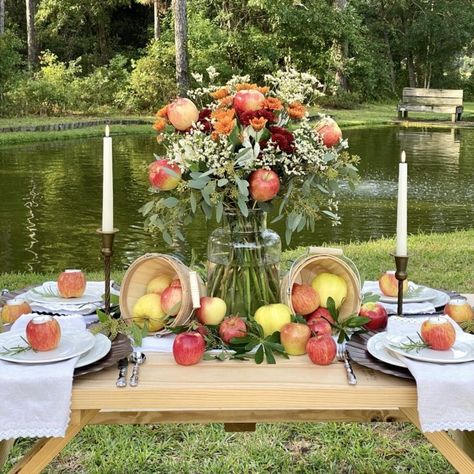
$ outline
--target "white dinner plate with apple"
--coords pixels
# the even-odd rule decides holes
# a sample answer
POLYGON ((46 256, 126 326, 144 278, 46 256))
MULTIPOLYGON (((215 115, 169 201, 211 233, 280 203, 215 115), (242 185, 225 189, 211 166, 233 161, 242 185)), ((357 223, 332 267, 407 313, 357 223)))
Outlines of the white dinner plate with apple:
POLYGON ((94 347, 96 339, 89 331, 83 331, 71 333, 66 332, 62 334, 58 347, 52 350, 42 352, 31 350, 27 350, 14 354, 10 352, 7 354, 3 353, 17 347, 28 347, 24 332, 17 332, 9 332, 0 334, 0 359, 11 362, 27 364, 37 364, 58 362, 82 355, 94 347))
MULTIPOLYGON (((403 298, 403 303, 418 303, 422 302, 431 301, 437 298, 439 291, 422 285, 417 285, 413 282, 409 282, 408 289, 406 293, 403 298)), ((380 302, 391 303, 397 303, 398 300, 397 297, 387 296, 380 292, 380 302)))
POLYGON ((367 342, 366 348, 370 355, 383 362, 396 366, 406 368, 406 365, 397 357, 387 349, 386 344, 386 340, 387 332, 381 332, 372 336, 367 342))
POLYGON ((385 333, 385 346, 388 350, 405 357, 425 362, 447 364, 468 362, 474 360, 474 338, 457 338, 453 346, 447 350, 435 350, 428 348, 407 349, 400 346, 415 341, 420 341, 420 336, 416 333, 408 335, 391 335, 385 333))
POLYGON ((80 368, 91 364, 98 361, 104 357, 110 352, 111 346, 111 342, 109 338, 103 334, 100 333, 95 335, 95 342, 93 346, 90 350, 83 354, 79 358, 75 368, 80 368))
POLYGON ((39 286, 32 289, 26 292, 25 297, 28 301, 44 304, 78 305, 102 302, 102 295, 104 291, 103 285, 99 285, 95 282, 87 282, 84 294, 80 297, 72 298, 62 298, 59 294, 57 282, 52 281, 48 281, 39 286))

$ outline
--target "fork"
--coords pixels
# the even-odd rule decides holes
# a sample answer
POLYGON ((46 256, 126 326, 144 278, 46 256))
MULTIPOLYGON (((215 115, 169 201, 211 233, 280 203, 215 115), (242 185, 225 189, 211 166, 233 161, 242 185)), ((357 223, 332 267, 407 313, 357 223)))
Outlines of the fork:
POLYGON ((348 383, 351 385, 357 385, 357 380, 351 365, 347 351, 346 344, 345 342, 341 343, 337 343, 337 349, 336 356, 338 361, 343 361, 346 371, 348 383))

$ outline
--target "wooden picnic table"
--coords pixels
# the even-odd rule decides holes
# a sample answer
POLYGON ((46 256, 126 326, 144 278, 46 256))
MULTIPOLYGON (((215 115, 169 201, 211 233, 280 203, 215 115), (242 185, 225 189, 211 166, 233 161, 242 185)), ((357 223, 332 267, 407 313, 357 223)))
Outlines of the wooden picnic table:
MULTIPOLYGON (((229 431, 252 430, 257 422, 310 422, 333 421, 370 422, 377 421, 409 421, 419 427, 416 386, 414 382, 387 375, 355 365, 358 382, 356 386, 348 385, 343 365, 337 362, 325 367, 315 366, 305 357, 293 357, 289 360, 279 359, 276 365, 257 365, 243 361, 204 361, 195 366, 185 367, 176 365, 171 354, 147 353, 147 363, 141 367, 139 387, 118 389, 115 385, 118 371, 113 368, 79 378, 73 384, 71 421, 65 438, 40 439, 10 473, 40 473, 74 436, 85 426, 91 424, 213 423, 223 422, 229 431)), ((425 433, 427 438, 460 473, 474 473, 474 432, 455 432, 453 436, 445 432, 425 433)))

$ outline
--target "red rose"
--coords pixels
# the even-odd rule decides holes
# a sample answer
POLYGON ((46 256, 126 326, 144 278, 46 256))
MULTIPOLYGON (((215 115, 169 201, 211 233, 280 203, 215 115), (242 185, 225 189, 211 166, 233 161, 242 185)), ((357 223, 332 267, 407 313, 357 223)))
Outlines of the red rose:
POLYGON ((280 150, 287 153, 293 153, 295 148, 294 145, 294 135, 286 129, 281 127, 275 126, 271 126, 269 129, 271 133, 271 137, 272 141, 276 143, 280 150))
POLYGON ((211 120, 211 109, 205 108, 199 112, 199 115, 197 123, 197 124, 201 126, 205 132, 211 132, 212 128, 211 120))
POLYGON ((267 123, 271 123, 276 121, 274 114, 270 111, 266 109, 258 109, 260 110, 250 111, 244 112, 239 115, 239 121, 245 126, 250 125, 250 121, 254 118, 263 118, 267 120, 267 123))

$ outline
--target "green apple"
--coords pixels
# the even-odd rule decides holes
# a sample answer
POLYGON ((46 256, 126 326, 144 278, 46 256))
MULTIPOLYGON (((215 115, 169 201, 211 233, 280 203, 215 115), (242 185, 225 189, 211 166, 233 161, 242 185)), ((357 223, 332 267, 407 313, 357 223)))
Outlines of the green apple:
POLYGON ((163 328, 166 315, 161 306, 161 300, 160 295, 153 293, 142 296, 138 299, 132 309, 132 321, 140 327, 143 327, 146 321, 148 327, 149 332, 155 332, 163 328))
POLYGON ((313 289, 320 295, 320 306, 327 308, 327 301, 330 296, 335 302, 336 308, 339 308, 342 304, 347 295, 348 288, 347 283, 344 278, 338 275, 324 272, 319 274, 313 279, 312 284, 313 289))
POLYGON ((151 280, 148 284, 146 288, 146 294, 154 293, 161 294, 164 290, 170 286, 172 282, 172 278, 166 275, 159 275, 151 280))
POLYGON ((263 306, 257 309, 254 316, 255 321, 261 325, 263 329, 265 337, 270 335, 277 331, 280 331, 284 325, 291 322, 291 310, 287 305, 278 303, 279 304, 271 304, 263 306))

